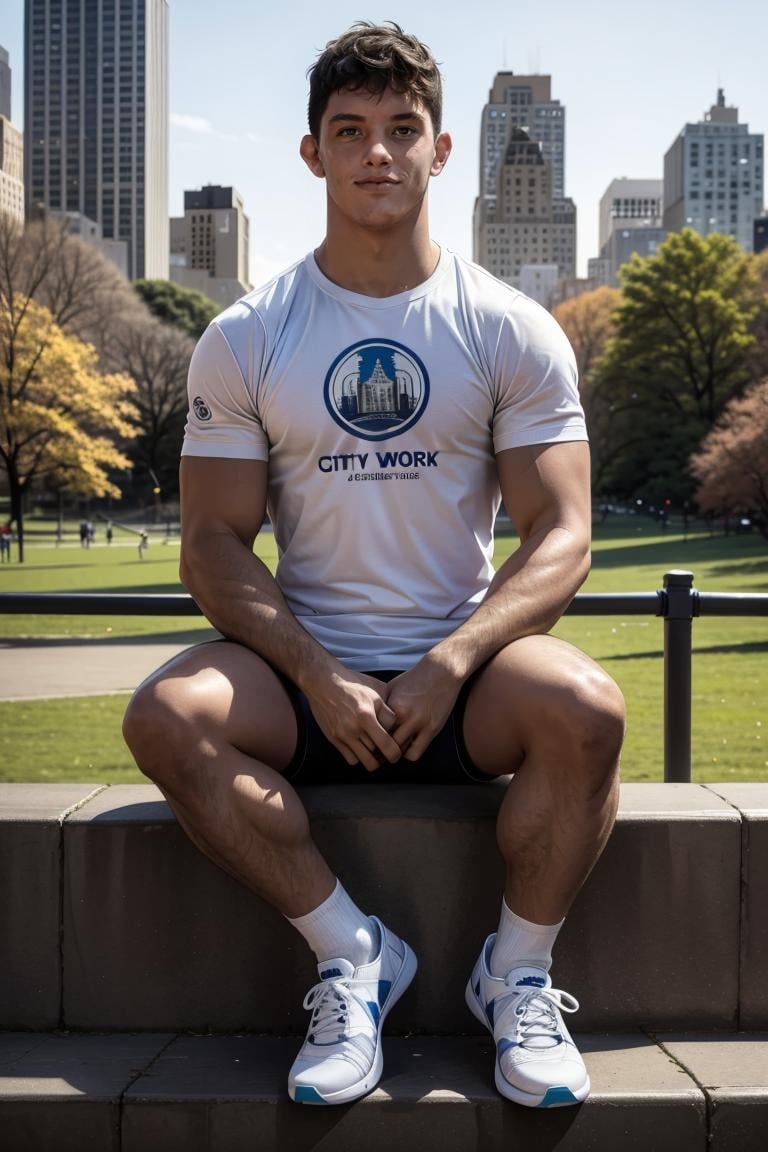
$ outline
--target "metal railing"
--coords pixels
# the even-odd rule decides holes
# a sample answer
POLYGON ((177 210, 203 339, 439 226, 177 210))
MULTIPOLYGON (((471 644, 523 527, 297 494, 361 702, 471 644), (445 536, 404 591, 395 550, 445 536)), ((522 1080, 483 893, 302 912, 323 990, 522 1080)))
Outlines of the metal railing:
MULTIPOLYGON (((664 778, 666 782, 691 782, 692 646, 692 621, 701 616, 751 617, 768 616, 768 594, 704 593, 694 588, 692 571, 672 570, 664 574, 662 590, 646 593, 579 593, 564 614, 576 616, 605 616, 632 615, 661 617, 664 621, 664 778)), ((0 614, 192 616, 202 615, 202 611, 188 594, 85 593, 0 593, 0 614)))

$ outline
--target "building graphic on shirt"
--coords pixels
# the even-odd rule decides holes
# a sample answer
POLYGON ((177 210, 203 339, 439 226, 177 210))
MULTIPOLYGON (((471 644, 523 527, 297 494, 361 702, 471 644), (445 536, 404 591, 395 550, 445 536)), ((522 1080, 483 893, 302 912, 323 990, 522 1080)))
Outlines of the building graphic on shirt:
POLYGON ((357 344, 345 350, 334 362, 326 377, 325 386, 326 405, 337 423, 364 439, 375 440, 401 434, 418 420, 427 402, 429 386, 426 370, 417 356, 407 348, 393 341, 372 341, 357 344))

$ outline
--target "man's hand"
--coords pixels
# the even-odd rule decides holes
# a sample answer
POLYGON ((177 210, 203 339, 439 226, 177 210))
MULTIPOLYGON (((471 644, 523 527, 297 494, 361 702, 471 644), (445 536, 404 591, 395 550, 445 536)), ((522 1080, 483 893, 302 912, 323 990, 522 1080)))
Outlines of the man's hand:
POLYGON ((327 739, 337 748, 350 766, 360 762, 369 772, 375 771, 384 760, 395 764, 401 757, 401 749, 398 743, 390 734, 397 721, 396 716, 385 700, 388 685, 371 677, 346 670, 342 673, 334 673, 318 686, 304 689, 314 716, 327 739))
POLYGON ((405 759, 415 762, 423 755, 429 744, 445 724, 454 706, 462 685, 462 679, 429 654, 412 668, 392 680, 387 686, 386 702, 397 717, 397 723, 390 730, 391 736, 400 748, 405 759))

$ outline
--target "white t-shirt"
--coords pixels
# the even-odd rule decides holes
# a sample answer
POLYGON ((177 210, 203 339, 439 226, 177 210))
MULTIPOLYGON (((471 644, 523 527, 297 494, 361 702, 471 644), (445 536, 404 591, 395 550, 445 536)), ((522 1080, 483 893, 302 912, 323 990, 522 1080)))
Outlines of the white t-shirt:
POLYGON ((587 439, 573 353, 561 328, 543 308, 476 266, 444 249, 434 274, 418 287, 391 297, 369 298, 336 286, 321 273, 312 255, 231 306, 212 322, 197 345, 189 371, 190 406, 183 455, 269 461, 268 510, 280 553, 276 577, 294 615, 322 645, 353 670, 406 669, 462 622, 482 600, 492 577, 493 527, 500 500, 494 453, 517 446, 587 439))

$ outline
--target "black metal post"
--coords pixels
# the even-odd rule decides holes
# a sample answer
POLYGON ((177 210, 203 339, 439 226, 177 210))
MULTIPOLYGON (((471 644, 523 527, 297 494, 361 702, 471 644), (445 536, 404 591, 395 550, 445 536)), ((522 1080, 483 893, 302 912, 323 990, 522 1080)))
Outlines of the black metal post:
POLYGON ((673 570, 666 573, 663 580, 666 602, 664 634, 664 782, 691 782, 691 708, 692 688, 691 667, 692 645, 692 625, 696 594, 693 589, 693 573, 685 570, 673 570))

